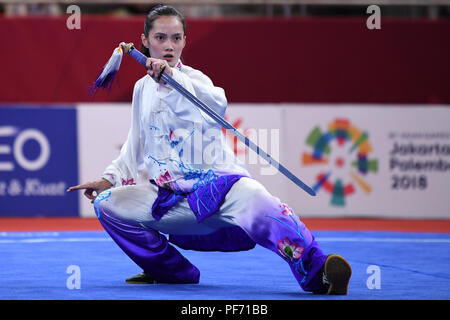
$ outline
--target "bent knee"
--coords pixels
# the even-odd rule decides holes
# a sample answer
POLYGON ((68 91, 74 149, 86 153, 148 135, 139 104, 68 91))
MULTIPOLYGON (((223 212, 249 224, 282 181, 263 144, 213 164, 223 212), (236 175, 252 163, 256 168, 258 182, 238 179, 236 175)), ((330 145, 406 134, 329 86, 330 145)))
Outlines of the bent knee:
POLYGON ((146 185, 128 185, 107 190, 99 194, 94 202, 94 208, 97 214, 97 217, 101 218, 105 214, 122 220, 133 221, 145 221, 153 219, 151 215, 152 206, 157 196, 157 191, 146 185))
POLYGON ((242 178, 242 184, 238 186, 239 190, 238 189, 239 194, 243 197, 248 204, 253 207, 268 208, 274 206, 278 207, 279 199, 270 194, 267 190, 261 183, 256 180, 249 178, 242 178))

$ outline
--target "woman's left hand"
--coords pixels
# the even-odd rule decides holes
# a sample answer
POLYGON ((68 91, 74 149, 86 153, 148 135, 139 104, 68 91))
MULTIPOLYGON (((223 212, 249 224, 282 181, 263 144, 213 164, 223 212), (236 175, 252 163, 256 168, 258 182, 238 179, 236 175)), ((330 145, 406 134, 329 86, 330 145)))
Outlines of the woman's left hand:
POLYGON ((167 75, 172 76, 172 71, 167 61, 166 60, 151 58, 147 58, 146 66, 148 70, 147 69, 147 74, 151 76, 156 82, 158 82, 158 78, 160 79, 161 70, 164 69, 163 72, 165 72, 167 75))

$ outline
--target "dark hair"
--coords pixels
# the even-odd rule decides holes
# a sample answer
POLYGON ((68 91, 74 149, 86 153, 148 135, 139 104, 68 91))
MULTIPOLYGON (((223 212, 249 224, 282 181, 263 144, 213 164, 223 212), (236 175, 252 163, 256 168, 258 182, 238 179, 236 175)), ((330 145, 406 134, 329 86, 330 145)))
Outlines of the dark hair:
MULTIPOLYGON (((144 28, 144 35, 147 39, 151 29, 153 28, 153 24, 156 19, 163 16, 173 16, 177 17, 182 24, 184 34, 186 34, 186 23, 184 17, 178 10, 173 7, 165 5, 160 4, 152 8, 152 9, 148 14, 145 21, 144 28)), ((148 57, 150 57, 150 53, 148 48, 141 44, 141 52, 148 57)))

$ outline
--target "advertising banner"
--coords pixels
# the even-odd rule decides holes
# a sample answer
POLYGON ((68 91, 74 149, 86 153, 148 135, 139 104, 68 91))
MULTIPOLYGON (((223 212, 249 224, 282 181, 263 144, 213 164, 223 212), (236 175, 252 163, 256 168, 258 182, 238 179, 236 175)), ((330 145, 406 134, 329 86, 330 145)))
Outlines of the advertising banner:
POLYGON ((75 216, 79 214, 77 194, 68 194, 64 191, 70 186, 78 183, 78 166, 76 118, 76 109, 72 107, 21 107, 16 105, 11 107, 5 106, 0 107, 0 216, 75 216))
MULTIPOLYGON (((450 108, 444 107, 364 105, 236 104, 232 104, 227 108, 226 119, 241 132, 286 167, 317 192, 315 197, 310 196, 230 134, 223 130, 229 144, 238 158, 245 163, 253 177, 262 183, 269 192, 294 209, 297 214, 306 217, 346 217, 444 219, 450 218, 450 126, 450 108)), ((98 179, 107 165, 118 156, 121 147, 126 138, 130 124, 130 104, 80 104, 78 108, 78 119, 80 167, 80 182, 98 179)), ((94 216, 92 205, 80 192, 80 212, 82 216, 94 216)))
MULTIPOLYGON (((262 183, 272 194, 291 207, 302 217, 344 217, 450 219, 450 112, 450 108, 443 106, 353 105, 245 104, 230 104, 225 119, 316 191, 317 197, 311 197, 227 132, 223 131, 230 147, 241 161, 246 165, 253 177, 262 183)), ((91 103, 74 107, 4 106, 0 109, 0 216, 95 216, 91 203, 81 192, 65 193, 67 187, 99 178, 104 170, 118 155, 127 136, 130 125, 131 104, 97 104, 91 103)))
POLYGON ((292 188, 288 188, 288 198, 292 206, 298 208, 300 214, 311 216, 356 216, 410 218, 450 218, 450 108, 441 107, 407 106, 335 106, 305 105, 299 108, 285 108, 285 129, 287 134, 283 150, 288 154, 287 164, 316 190, 317 196, 312 198, 292 188))

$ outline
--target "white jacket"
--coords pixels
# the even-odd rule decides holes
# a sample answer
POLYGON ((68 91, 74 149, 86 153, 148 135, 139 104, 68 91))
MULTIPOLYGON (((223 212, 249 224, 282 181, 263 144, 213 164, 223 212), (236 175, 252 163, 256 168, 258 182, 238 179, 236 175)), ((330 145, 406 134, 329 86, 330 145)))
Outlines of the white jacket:
MULTIPOLYGON (((251 176, 243 164, 239 163, 232 150, 227 144, 220 125, 179 93, 167 85, 157 84, 150 76, 146 75, 136 82, 133 93, 131 127, 126 141, 121 150, 119 157, 112 162, 103 173, 103 177, 112 183, 114 187, 129 184, 135 184, 142 175, 147 179, 153 179, 159 186, 166 187, 179 192, 189 192, 194 190, 199 183, 207 182, 214 176, 233 174, 251 176)), ((207 105, 223 118, 228 105, 223 88, 213 86, 211 79, 201 72, 179 62, 176 68, 172 68, 173 78, 186 89, 207 105)))

